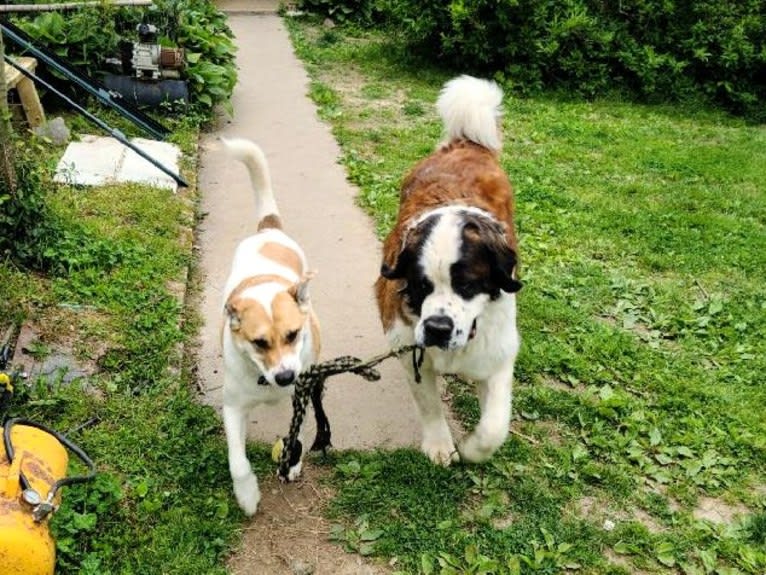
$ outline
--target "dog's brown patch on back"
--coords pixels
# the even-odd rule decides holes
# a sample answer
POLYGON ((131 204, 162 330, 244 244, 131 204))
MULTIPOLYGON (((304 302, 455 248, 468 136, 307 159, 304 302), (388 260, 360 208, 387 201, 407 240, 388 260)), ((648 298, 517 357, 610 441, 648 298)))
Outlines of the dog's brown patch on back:
POLYGON ((496 156, 492 151, 464 139, 449 144, 417 164, 404 179, 400 195, 400 206, 396 226, 386 242, 384 252, 387 256, 389 246, 398 252, 407 223, 413 220, 420 213, 446 205, 464 204, 485 210, 505 225, 508 244, 515 252, 517 244, 513 224, 513 197, 511 185, 496 156))
POLYGON ((265 242, 259 251, 261 255, 286 267, 292 270, 300 277, 303 273, 303 263, 299 255, 292 249, 282 244, 275 242, 265 242))
POLYGON ((282 229, 282 224, 281 219, 278 215, 274 214, 270 214, 262 218, 257 227, 257 231, 261 231, 265 229, 282 229))

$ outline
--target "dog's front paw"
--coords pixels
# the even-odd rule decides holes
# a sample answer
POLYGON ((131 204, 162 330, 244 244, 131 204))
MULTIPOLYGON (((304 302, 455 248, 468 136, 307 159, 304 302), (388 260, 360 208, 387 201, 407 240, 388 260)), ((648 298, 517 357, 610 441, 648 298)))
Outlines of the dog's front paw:
POLYGON ((488 438, 478 432, 472 433, 461 442, 458 447, 461 459, 468 462, 475 463, 482 463, 490 459, 494 453, 502 443, 502 439, 488 438))
POLYGON ((261 496, 256 476, 251 472, 250 474, 233 481, 235 496, 240 507, 246 515, 251 516, 256 513, 261 496))
POLYGON ((459 461, 459 455, 451 438, 447 437, 440 437, 436 438, 427 438, 422 442, 421 449, 428 457, 435 464, 447 467, 452 463, 459 461))

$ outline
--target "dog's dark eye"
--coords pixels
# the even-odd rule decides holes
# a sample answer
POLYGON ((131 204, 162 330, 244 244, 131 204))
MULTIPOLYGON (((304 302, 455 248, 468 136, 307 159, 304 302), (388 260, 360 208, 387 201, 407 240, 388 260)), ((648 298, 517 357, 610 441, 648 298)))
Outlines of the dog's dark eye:
POLYGON ((267 350, 269 347, 269 343, 266 339, 262 338, 257 338, 253 340, 252 339, 252 344, 256 347, 262 350, 267 350))
POLYGON ((463 297, 471 298, 481 292, 482 287, 481 282, 477 281, 468 280, 464 280, 459 282, 454 285, 454 288, 457 293, 463 297))
POLYGON ((295 331, 291 331, 286 334, 284 339, 287 344, 292 344, 296 339, 298 335, 298 330, 293 330, 295 331))

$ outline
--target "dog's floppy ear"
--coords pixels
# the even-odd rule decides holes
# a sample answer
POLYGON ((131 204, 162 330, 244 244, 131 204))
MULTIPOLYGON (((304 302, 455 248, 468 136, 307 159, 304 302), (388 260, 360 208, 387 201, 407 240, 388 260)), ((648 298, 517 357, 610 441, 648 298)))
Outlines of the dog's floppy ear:
POLYGON ((507 242, 503 241, 502 244, 497 245, 491 244, 487 246, 491 253, 493 258, 492 271, 493 279, 502 291, 513 293, 520 291, 523 284, 515 277, 516 273, 517 261, 516 253, 508 246, 507 242))
POLYGON ((391 280, 402 279, 406 277, 408 269, 412 263, 414 258, 414 250, 407 244, 397 256, 395 261, 391 264, 384 261, 380 270, 380 275, 385 278, 391 280))
POLYGON ((499 289, 508 293, 518 292, 522 287, 522 283, 516 279, 515 275, 517 264, 517 257, 515 251, 509 246, 506 234, 505 224, 483 217, 476 217, 472 215, 467 217, 463 229, 463 238, 475 242, 481 242, 486 250, 490 264, 492 281, 499 289))
POLYGON ((485 240, 485 246, 489 253, 492 278, 493 282, 503 291, 510 293, 514 293, 520 291, 522 287, 522 283, 516 278, 517 258, 515 251, 509 245, 506 237, 504 233, 491 233, 485 240))
POLYGON ((299 282, 290 287, 288 291, 297 303, 302 312, 307 312, 310 301, 310 296, 308 286, 309 281, 317 274, 313 270, 305 273, 299 282))
POLYGON ((224 305, 224 310, 227 315, 229 319, 229 326, 232 331, 239 331, 241 324, 239 313, 234 302, 229 301, 224 305))

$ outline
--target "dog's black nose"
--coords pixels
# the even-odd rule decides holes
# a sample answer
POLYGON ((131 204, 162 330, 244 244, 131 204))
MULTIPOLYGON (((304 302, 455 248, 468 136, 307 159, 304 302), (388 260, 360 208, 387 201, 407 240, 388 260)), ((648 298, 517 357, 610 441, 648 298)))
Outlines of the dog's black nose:
POLYGON ((296 376, 294 370, 285 370, 278 373, 274 376, 277 385, 282 386, 286 386, 291 385, 294 381, 296 376))
POLYGON ((426 347, 431 346, 446 347, 451 337, 454 326, 453 320, 449 317, 445 315, 437 315, 426 318, 423 323, 425 340, 424 343, 426 347))

